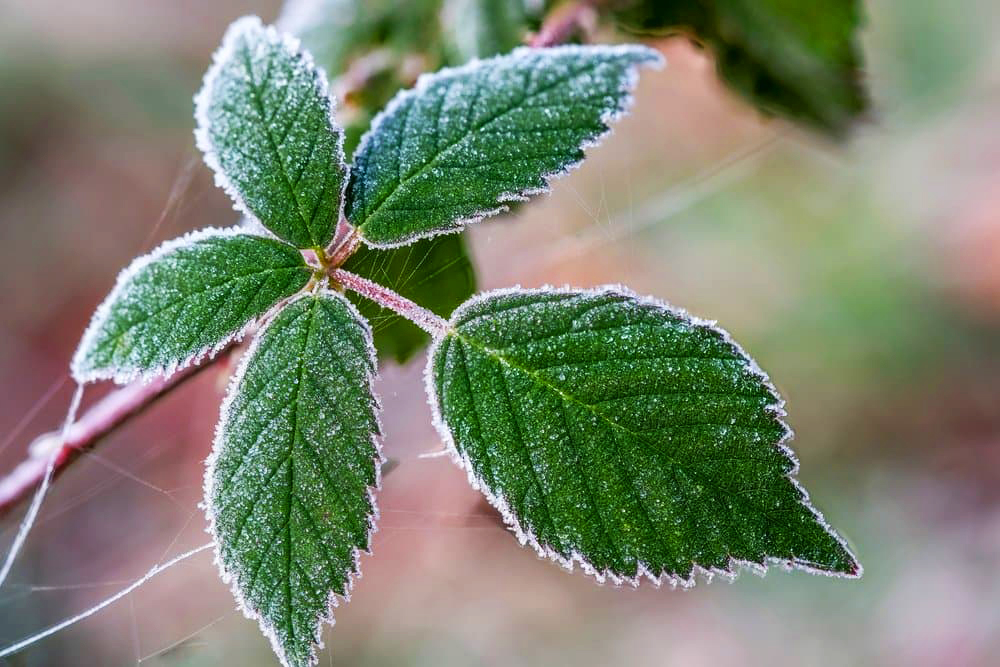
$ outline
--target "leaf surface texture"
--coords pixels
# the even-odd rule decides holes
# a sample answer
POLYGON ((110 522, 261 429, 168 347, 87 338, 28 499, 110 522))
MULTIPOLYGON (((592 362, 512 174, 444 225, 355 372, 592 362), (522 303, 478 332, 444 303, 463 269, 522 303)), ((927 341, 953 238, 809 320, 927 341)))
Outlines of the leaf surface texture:
POLYGON ((567 566, 575 560, 601 579, 636 581, 641 574, 690 585, 697 568, 730 574, 738 563, 762 567, 774 560, 829 574, 856 575, 860 569, 853 555, 809 504, 805 493, 792 478, 798 464, 782 443, 790 434, 782 419, 782 401, 764 374, 723 331, 662 304, 611 288, 599 290, 513 290, 488 293, 469 302, 453 314, 450 331, 437 343, 428 366, 428 388, 439 411, 439 426, 476 483, 505 516, 523 542, 567 566))

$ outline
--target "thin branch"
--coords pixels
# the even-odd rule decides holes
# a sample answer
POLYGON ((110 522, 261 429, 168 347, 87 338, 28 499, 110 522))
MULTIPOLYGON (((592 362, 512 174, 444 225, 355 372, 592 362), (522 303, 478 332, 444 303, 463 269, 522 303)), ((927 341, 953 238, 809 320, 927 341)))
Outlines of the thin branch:
POLYGON ((342 269, 335 269, 330 274, 334 281, 347 288, 369 299, 409 320, 429 333, 435 338, 440 336, 449 326, 447 321, 425 308, 389 289, 360 276, 342 269))
POLYGON ((564 43, 578 33, 589 35, 595 31, 598 17, 597 5, 601 4, 600 0, 580 0, 558 6, 546 17, 539 30, 529 41, 529 46, 536 47, 549 47, 564 43))
POLYGON ((74 423, 68 428, 65 440, 58 431, 38 436, 30 447, 28 457, 6 476, 0 480, 0 517, 4 516, 25 499, 40 485, 46 476, 47 467, 54 451, 53 480, 85 452, 95 446, 106 436, 143 411, 153 403, 205 369, 229 355, 220 352, 215 358, 200 365, 181 371, 166 379, 157 379, 149 383, 137 382, 113 391, 92 406, 74 423))
POLYGON ((338 224, 337 234, 326 259, 326 264, 331 267, 335 268, 341 266, 360 247, 361 241, 361 236, 359 230, 344 219, 342 219, 338 224))
MULTIPOLYGON (((39 437, 31 446, 28 458, 0 480, 0 519, 34 491, 44 480, 53 448, 58 448, 54 461, 53 478, 57 477, 83 453, 156 401, 226 355, 221 354, 212 360, 178 373, 165 380, 156 380, 148 384, 136 383, 114 391, 90 408, 69 430, 64 443, 58 433, 49 433, 39 437)), ((335 281, 410 320, 435 337, 440 336, 448 327, 447 321, 421 306, 378 284, 336 267, 356 250, 359 239, 355 229, 341 220, 329 263, 333 269, 330 274, 335 281)), ((577 0, 560 6, 545 19, 539 31, 529 42, 530 46, 545 47, 564 43, 579 32, 590 34, 597 23, 597 8, 603 0, 577 0)), ((358 68, 358 76, 346 77, 352 84, 347 89, 359 86, 353 79, 363 82, 369 77, 360 75, 362 68, 358 68)), ((364 63, 366 71, 373 68, 377 59, 364 63)))

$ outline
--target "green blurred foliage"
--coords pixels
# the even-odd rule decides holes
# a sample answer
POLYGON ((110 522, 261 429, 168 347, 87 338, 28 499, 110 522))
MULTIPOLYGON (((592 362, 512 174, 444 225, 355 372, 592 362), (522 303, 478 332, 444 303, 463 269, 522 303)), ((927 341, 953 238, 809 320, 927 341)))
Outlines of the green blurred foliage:
POLYGON ((861 12, 858 0, 822 0, 810 3, 785 0, 635 0, 617 13, 617 18, 624 29, 645 34, 667 34, 685 31, 712 50, 720 76, 733 88, 767 113, 785 116, 836 136, 843 135, 868 106, 867 95, 861 81, 860 66, 861 60, 856 38, 861 12))
POLYGON ((529 27, 529 15, 522 0, 446 0, 442 16, 446 36, 452 46, 452 62, 460 63, 477 58, 484 58, 505 53, 522 44, 529 27))

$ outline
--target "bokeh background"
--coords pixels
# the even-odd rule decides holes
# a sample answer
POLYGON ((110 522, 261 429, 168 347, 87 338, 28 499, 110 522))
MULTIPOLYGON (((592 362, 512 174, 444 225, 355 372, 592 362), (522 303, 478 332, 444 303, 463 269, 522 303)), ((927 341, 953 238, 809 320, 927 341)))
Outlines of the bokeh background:
MULTIPOLYGON (((993 665, 1000 654, 1000 7, 994 0, 870 0, 863 40, 875 112, 846 145, 833 145, 784 123, 765 119, 718 83, 709 58, 681 38, 659 41, 670 66, 643 76, 633 115, 576 171, 519 214, 475 227, 469 235, 482 286, 622 283, 719 321, 754 354, 788 399, 802 479, 828 518, 854 544, 867 572, 858 582, 779 571, 680 590, 599 586, 580 573, 569 574, 518 546, 448 458, 417 458, 440 447, 422 392, 422 361, 385 368, 381 381, 387 454, 399 462, 380 494, 383 519, 350 604, 338 609, 321 665, 605 665, 836 664, 993 665)), ((0 0, 0 470, 16 465, 34 435, 56 427, 71 396, 66 368, 77 338, 121 267, 139 252, 193 228, 234 223, 236 215, 193 149, 191 97, 228 22, 247 12, 272 20, 280 9, 274 0, 91 0, 0 0)), ((93 605, 164 559, 205 542, 200 481, 226 376, 209 370, 109 439, 58 480, 9 582, 0 591, 0 647, 93 605)), ((106 610, 0 663, 14 665, 273 665, 275 659, 254 623, 243 619, 206 552, 180 564, 106 610)), ((0 542, 6 550, 20 519, 18 513, 0 522, 0 542)))

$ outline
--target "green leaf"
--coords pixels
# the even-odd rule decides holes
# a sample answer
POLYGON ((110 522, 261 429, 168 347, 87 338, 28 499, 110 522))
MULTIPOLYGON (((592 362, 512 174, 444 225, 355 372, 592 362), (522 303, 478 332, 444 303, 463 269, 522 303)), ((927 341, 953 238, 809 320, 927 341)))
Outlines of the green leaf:
POLYGON ((377 512, 372 491, 379 486, 378 403, 372 388, 376 361, 369 328, 353 306, 337 293, 327 292, 303 296, 290 304, 258 335, 229 386, 206 475, 206 511, 224 581, 229 582, 245 613, 258 621, 284 665, 314 665, 323 622, 331 622, 337 595, 348 599, 354 575, 359 575, 359 550, 369 550, 377 512))
POLYGON ((861 79, 861 59, 857 39, 861 10, 859 0, 822 0, 806 3, 789 0, 637 0, 626 7, 619 17, 626 29, 647 33, 691 32, 714 52, 720 76, 732 87, 766 112, 785 116, 836 136, 843 135, 868 107, 868 98, 861 79))
POLYGON ((445 4, 443 14, 444 27, 460 62, 507 53, 522 43, 527 31, 527 18, 524 3, 520 0, 448 0, 445 4))
POLYGON ((120 274, 113 290, 99 307, 74 356, 71 371, 79 383, 111 378, 121 383, 143 376, 171 373, 219 350, 233 339, 241 338, 247 327, 283 299, 304 288, 312 273, 298 250, 278 241, 245 233, 237 229, 208 229, 168 242, 134 262, 120 274))
POLYGON ((442 0, 286 0, 277 24, 281 30, 298 36, 319 65, 333 78, 341 76, 355 58, 361 57, 378 49, 385 49, 402 54, 434 48, 438 31, 437 15, 442 0))
POLYGON ((374 116, 399 89, 410 86, 416 75, 413 68, 436 69, 441 65, 442 52, 439 15, 441 0, 288 0, 284 5, 278 23, 280 29, 299 36, 316 61, 337 84, 332 87, 344 91, 339 117, 345 129, 345 151, 350 156, 374 116))
MULTIPOLYGON (((457 307, 474 293, 476 283, 475 272, 462 235, 456 234, 421 240, 406 247, 387 249, 376 249, 363 246, 346 262, 343 268, 381 284, 445 318, 457 307)), ((382 308, 374 302, 353 293, 347 293, 364 317, 373 324, 374 342, 380 358, 392 358, 399 364, 407 361, 430 341, 428 334, 404 318, 382 308)))
POLYGON ((464 225, 505 210, 505 204, 546 190, 549 179, 583 160, 583 146, 591 144, 608 131, 608 122, 626 109, 637 65, 659 63, 658 53, 640 46, 592 47, 567 46, 549 49, 517 49, 515 53, 423 76, 414 89, 400 93, 374 121, 356 153, 347 195, 346 216, 361 232, 367 244, 383 247, 403 245, 419 238, 461 230, 464 225))
POLYGON ((246 17, 231 24, 196 99, 197 142, 219 183, 234 199, 237 209, 256 216, 273 234, 301 248, 323 248, 331 241, 341 212, 342 192, 346 176, 342 146, 343 132, 332 120, 332 102, 328 94, 326 76, 313 65, 310 55, 299 50, 297 41, 261 24, 257 17, 246 17))
POLYGON ((793 478, 798 462, 783 444, 791 435, 783 420, 783 401, 760 368, 722 330, 665 305, 610 286, 597 290, 500 290, 479 296, 455 311, 448 332, 436 344, 428 364, 428 390, 441 432, 474 483, 502 513, 522 543, 570 568, 575 560, 598 579, 637 584, 641 576, 692 586, 696 572, 732 575, 737 564, 762 569, 771 561, 829 575, 859 576, 862 569, 843 541, 830 529, 793 478))

